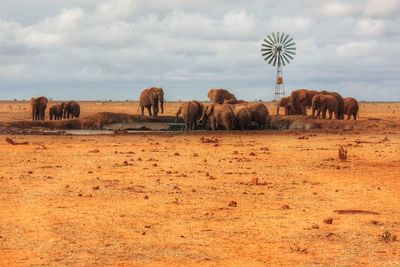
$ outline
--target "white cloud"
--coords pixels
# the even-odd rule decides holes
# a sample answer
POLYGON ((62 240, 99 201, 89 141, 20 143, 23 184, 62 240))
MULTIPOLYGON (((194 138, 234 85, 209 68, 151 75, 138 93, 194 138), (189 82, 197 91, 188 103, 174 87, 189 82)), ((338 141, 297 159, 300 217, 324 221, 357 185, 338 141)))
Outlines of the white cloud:
POLYGON ((328 3, 323 5, 321 9, 321 14, 327 16, 348 16, 353 15, 359 12, 360 9, 358 5, 348 3, 344 3, 336 2, 334 3, 328 3))
POLYGON ((268 21, 271 29, 277 29, 274 31, 283 31, 293 33, 303 32, 309 29, 313 24, 313 19, 309 17, 288 17, 274 16, 269 20, 268 21))
POLYGON ((357 23, 354 32, 357 35, 369 37, 376 37, 384 34, 386 29, 385 21, 384 20, 376 19, 360 19, 357 23))
POLYGON ((160 0, 152 1, 138 0, 104 1, 84 0, 58 1, 56 6, 52 0, 39 0, 44 9, 37 13, 33 8, 30 19, 21 9, 29 9, 31 5, 29 1, 12 12, 0 11, 0 91, 15 88, 6 92, 11 94, 24 89, 28 83, 30 88, 47 87, 54 97, 68 95, 75 88, 76 94, 88 97, 97 96, 97 84, 110 93, 110 98, 142 85, 167 84, 168 99, 204 97, 203 91, 212 86, 223 86, 235 90, 241 98, 252 99, 256 94, 258 98, 270 99, 273 93, 264 89, 273 87, 275 70, 263 62, 260 51, 261 39, 270 32, 284 31, 292 36, 297 44, 296 56, 284 70, 288 89, 306 86, 341 88, 349 95, 356 94, 356 84, 368 84, 368 88, 377 88, 376 77, 386 76, 389 84, 399 87, 400 83, 397 72, 400 60, 397 50, 400 39, 397 28, 397 17, 393 16, 396 5, 383 3, 386 7, 374 13, 365 10, 368 5, 361 5, 362 1, 321 1, 317 0, 289 1, 256 0, 249 2, 234 0, 210 1, 180 0, 166 1, 160 0), (96 84, 89 94, 86 89, 87 84, 96 84), (71 84, 71 90, 63 91, 71 84), (377 69, 377 65, 386 67, 377 69))
POLYGON ((368 16, 372 16, 385 17, 390 16, 395 14, 399 15, 400 5, 400 1, 398 0, 368 0, 368 1, 365 7, 365 15, 368 16))

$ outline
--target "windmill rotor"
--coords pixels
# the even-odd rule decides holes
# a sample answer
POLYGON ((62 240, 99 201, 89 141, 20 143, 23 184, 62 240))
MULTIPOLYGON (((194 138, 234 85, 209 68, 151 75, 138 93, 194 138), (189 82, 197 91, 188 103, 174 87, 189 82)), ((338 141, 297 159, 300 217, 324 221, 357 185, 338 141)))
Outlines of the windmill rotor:
POLYGON ((285 66, 290 63, 291 60, 293 60, 296 53, 296 44, 293 39, 287 34, 279 32, 274 32, 264 38, 261 45, 261 52, 262 56, 266 62, 274 67, 277 67, 277 72, 275 90, 275 100, 279 100, 280 98, 285 96, 284 86, 283 83, 282 66, 285 66))
POLYGON ((272 64, 274 67, 280 64, 284 66, 290 62, 295 54, 296 46, 295 48, 295 43, 289 35, 284 33, 277 32, 269 35, 263 40, 261 50, 264 60, 268 62, 268 64, 272 64), (269 61, 272 56, 272 61, 269 61))

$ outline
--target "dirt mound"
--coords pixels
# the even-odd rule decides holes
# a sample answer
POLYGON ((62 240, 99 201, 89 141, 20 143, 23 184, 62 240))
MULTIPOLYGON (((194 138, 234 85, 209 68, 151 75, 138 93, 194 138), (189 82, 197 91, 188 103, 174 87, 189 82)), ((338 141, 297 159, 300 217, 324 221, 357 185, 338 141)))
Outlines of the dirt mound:
MULTIPOLYGON (((151 117, 139 115, 133 115, 122 113, 101 112, 87 117, 83 119, 82 118, 82 122, 81 129, 92 129, 90 130, 98 129, 103 129, 103 126, 115 123, 129 123, 133 122, 138 123, 144 123, 148 122, 159 123, 175 123, 175 116, 167 116, 151 117)), ((180 119, 179 122, 183 122, 180 119)))
POLYGON ((375 129, 379 128, 382 129, 389 129, 400 128, 400 124, 394 121, 372 118, 365 120, 337 120, 315 119, 310 116, 303 116, 299 115, 297 116, 277 116, 273 117, 270 123, 270 128, 274 130, 307 130, 320 129, 330 131, 342 131, 359 130, 359 131, 375 129))

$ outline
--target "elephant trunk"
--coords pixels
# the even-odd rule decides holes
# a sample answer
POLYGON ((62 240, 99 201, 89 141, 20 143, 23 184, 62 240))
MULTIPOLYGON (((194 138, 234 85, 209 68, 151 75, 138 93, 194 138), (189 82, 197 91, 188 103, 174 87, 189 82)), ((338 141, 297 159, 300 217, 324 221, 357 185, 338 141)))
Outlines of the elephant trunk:
POLYGON ((164 102, 164 97, 165 96, 161 95, 159 100, 160 100, 161 114, 163 114, 164 108, 163 106, 164 102))

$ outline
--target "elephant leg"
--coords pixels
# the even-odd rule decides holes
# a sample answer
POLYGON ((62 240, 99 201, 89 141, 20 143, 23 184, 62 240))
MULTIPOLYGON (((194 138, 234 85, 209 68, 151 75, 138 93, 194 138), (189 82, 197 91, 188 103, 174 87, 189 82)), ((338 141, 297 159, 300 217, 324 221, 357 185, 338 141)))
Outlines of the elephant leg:
POLYGON ((333 116, 333 111, 331 110, 329 110, 329 119, 331 120, 333 116))
POLYGON ((147 111, 148 109, 149 116, 154 116, 152 115, 151 106, 146 107, 147 111))
POLYGON ((326 110, 324 106, 322 109, 322 118, 325 119, 326 119, 326 110))
POLYGON ((211 123, 211 127, 213 131, 216 130, 216 122, 215 118, 211 117, 210 121, 211 123))
POLYGON ((300 106, 301 107, 301 111, 303 116, 306 116, 306 108, 304 104, 302 102, 300 106))

